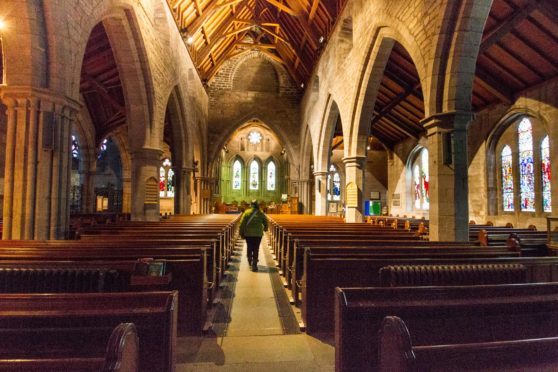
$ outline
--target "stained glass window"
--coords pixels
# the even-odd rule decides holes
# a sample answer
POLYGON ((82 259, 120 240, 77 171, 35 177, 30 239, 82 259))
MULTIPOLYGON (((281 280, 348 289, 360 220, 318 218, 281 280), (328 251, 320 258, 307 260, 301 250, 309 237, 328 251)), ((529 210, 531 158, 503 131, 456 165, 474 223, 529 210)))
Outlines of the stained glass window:
POLYGON ((79 145, 76 136, 72 135, 71 137, 72 141, 72 157, 75 159, 79 159, 79 145))
POLYGON ((533 140, 531 123, 528 118, 524 118, 519 125, 518 129, 518 133, 520 177, 520 193, 521 211, 535 211, 535 185, 533 153, 533 140))
POLYGON ((503 149, 501 155, 502 172, 503 208, 504 211, 514 211, 514 196, 513 173, 513 169, 512 152, 510 147, 506 145, 503 149))
POLYGON ((276 167, 274 162, 271 160, 268 164, 267 169, 267 190, 270 191, 274 191, 276 186, 276 167))
POLYGON ((327 197, 329 201, 340 201, 341 196, 340 192, 341 186, 341 181, 339 173, 336 167, 332 164, 329 169, 328 182, 328 188, 327 197))
POLYGON ((543 212, 552 212, 551 201, 551 173, 550 150, 549 138, 550 137, 546 136, 541 143, 541 160, 542 182, 542 192, 543 212))
POLYGON ((99 151, 98 158, 101 158, 102 156, 106 151, 107 150, 108 138, 105 138, 101 143, 99 147, 99 151))
POLYGON ((174 197, 174 171, 171 169, 168 170, 167 183, 167 197, 174 197))
POLYGON ((428 163, 429 159, 429 154, 427 149, 422 149, 419 155, 416 159, 412 169, 413 181, 414 207, 417 209, 429 210, 429 167, 428 163))
POLYGON ((259 188, 259 165, 257 161, 253 160, 250 165, 250 179, 249 186, 250 190, 258 190, 259 188))
POLYGON ((241 178, 242 166, 239 160, 235 160, 233 164, 233 169, 232 186, 233 190, 240 190, 241 188, 241 178))
POLYGON ((160 181, 159 183, 160 197, 164 197, 165 196, 166 184, 165 169, 164 167, 160 167, 160 181))

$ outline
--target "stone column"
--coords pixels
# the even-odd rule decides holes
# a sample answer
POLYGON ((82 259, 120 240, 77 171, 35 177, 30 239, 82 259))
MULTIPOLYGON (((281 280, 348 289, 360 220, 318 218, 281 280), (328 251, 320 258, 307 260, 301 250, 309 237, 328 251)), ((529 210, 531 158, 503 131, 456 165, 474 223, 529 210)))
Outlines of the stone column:
POLYGON ((310 213, 311 195, 310 184, 310 180, 306 179, 298 180, 299 202, 302 203, 302 213, 304 214, 308 214, 310 213))
POLYGON ((175 194, 174 198, 175 206, 175 214, 191 214, 191 180, 193 168, 182 168, 177 166, 172 168, 175 174, 175 194))
POLYGON ((80 107, 79 103, 46 90, 24 87, 4 88, 1 98, 7 107, 7 126, 4 205, 3 214, 3 239, 67 239, 69 224, 70 182, 71 170, 71 125, 80 107))
POLYGON ((95 213, 96 207, 96 202, 95 193, 94 189, 95 171, 85 171, 82 173, 83 185, 82 192, 81 209, 82 213, 95 213))
POLYGON ((429 156, 429 181, 430 210, 429 214, 430 234, 430 239, 434 241, 468 241, 468 168, 467 145, 467 128, 472 119, 472 114, 467 112, 453 112, 434 115, 424 120, 423 124, 427 131, 429 156))
POLYGON ((315 183, 315 215, 327 215, 327 179, 329 172, 325 171, 314 171, 315 183))
POLYGON ((345 190, 345 218, 346 222, 362 222, 364 213, 363 212, 364 207, 363 194, 365 175, 365 171, 364 166, 366 161, 366 157, 361 156, 345 157, 343 160, 345 167, 345 181, 346 185, 345 190))
POLYGON ((159 169, 161 161, 162 151, 158 149, 143 148, 131 153, 132 162, 131 181, 131 216, 132 220, 143 221, 159 221, 159 169))
POLYGON ((122 213, 131 213, 132 209, 131 204, 132 206, 132 181, 131 176, 129 171, 123 171, 122 178, 122 213))

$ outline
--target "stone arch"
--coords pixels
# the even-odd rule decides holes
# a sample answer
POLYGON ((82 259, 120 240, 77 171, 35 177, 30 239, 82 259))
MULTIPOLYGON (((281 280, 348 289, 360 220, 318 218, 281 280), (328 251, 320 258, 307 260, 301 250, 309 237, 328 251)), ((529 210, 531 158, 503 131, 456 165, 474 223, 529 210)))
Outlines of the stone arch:
POLYGON ((340 118, 340 111, 338 105, 331 95, 329 95, 322 122, 320 134, 317 143, 315 144, 316 152, 314 156, 315 164, 315 171, 327 171, 329 162, 331 142, 334 134, 337 122, 340 118))
POLYGON ((430 84, 423 86, 423 93, 431 99, 425 101, 425 109, 426 117, 436 113, 458 111, 470 112, 472 108, 472 91, 475 74, 476 62, 483 34, 484 27, 489 14, 492 3, 481 0, 450 2, 443 11, 443 19, 440 31, 433 39, 434 50, 433 63, 429 64, 427 75, 430 84))
POLYGON ((311 133, 309 129, 308 125, 306 125, 304 130, 301 144, 302 144, 301 148, 300 157, 300 167, 299 178, 304 179, 310 175, 311 171, 310 167, 312 163, 313 149, 313 145, 311 133))
POLYGON ((79 61, 76 65, 69 83, 72 97, 78 94, 82 62, 87 43, 92 30, 98 23, 102 22, 109 40, 116 63, 122 86, 126 108, 126 113, 129 137, 128 141, 131 148, 136 149, 143 147, 153 147, 153 143, 159 143, 152 128, 153 122, 153 86, 149 66, 141 33, 137 21, 134 8, 127 6, 125 1, 121 3, 122 7, 116 5, 112 7, 104 3, 97 8, 90 19, 97 20, 87 23, 87 37, 83 36, 82 43, 77 50, 79 54, 79 61))
MULTIPOLYGON (((395 43, 399 43, 409 54, 417 70, 422 87, 426 84, 423 70, 424 62, 423 57, 418 53, 419 49, 414 40, 407 35, 408 31, 405 27, 396 29, 385 26, 379 26, 371 39, 369 48, 364 59, 353 106, 352 121, 348 135, 348 151, 345 156, 366 156, 366 149, 370 128, 370 123, 373 116, 376 99, 386 66, 395 43)), ((425 109, 428 96, 424 93, 425 109)))
POLYGON ((269 124, 265 121, 260 119, 257 115, 249 115, 240 119, 234 124, 229 127, 223 133, 218 143, 216 143, 208 157, 209 163, 209 169, 211 169, 218 156, 220 151, 230 138, 234 132, 242 126, 251 121, 258 121, 262 125, 274 133, 285 147, 287 155, 287 159, 295 160, 293 145, 287 140, 288 136, 283 129, 275 125, 269 124))

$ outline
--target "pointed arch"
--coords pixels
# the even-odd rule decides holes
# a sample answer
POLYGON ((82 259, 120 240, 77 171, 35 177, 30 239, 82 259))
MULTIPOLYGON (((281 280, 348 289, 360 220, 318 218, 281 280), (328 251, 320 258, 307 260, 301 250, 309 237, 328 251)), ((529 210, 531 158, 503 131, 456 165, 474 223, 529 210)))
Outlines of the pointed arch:
POLYGON ((268 191, 275 191, 277 187, 277 171, 278 167, 276 162, 273 156, 269 157, 265 164, 265 190, 268 191))
POLYGON ((241 190, 243 181, 244 165, 243 159, 239 156, 234 156, 231 161, 231 183, 232 181, 231 187, 233 191, 241 190))
POLYGON ((248 178, 247 176, 248 182, 248 189, 251 191, 257 191, 261 189, 261 173, 262 165, 261 160, 257 157, 253 157, 248 164, 247 170, 248 178))

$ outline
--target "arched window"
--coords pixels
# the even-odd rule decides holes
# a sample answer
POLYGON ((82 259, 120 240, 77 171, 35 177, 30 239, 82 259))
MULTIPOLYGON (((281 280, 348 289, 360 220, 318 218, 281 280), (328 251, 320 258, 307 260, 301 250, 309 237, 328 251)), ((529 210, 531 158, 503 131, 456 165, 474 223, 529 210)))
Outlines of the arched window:
POLYGON ((525 117, 518 126, 518 144, 519 154, 520 176, 520 190, 521 210, 524 211, 535 212, 535 180, 534 171, 533 148, 533 139, 531 122, 525 117))
POLYGON ((259 165, 257 161, 256 160, 252 160, 250 164, 250 178, 249 186, 250 190, 258 190, 259 188, 259 165))
POLYGON ((503 149, 501 153, 502 175, 502 187, 503 207, 504 211, 514 211, 514 194, 513 171, 513 167, 512 152, 510 147, 507 144, 503 149))
POLYGON ((107 150, 107 146, 109 139, 107 138, 105 138, 101 143, 99 147, 98 159, 99 158, 100 159, 106 151, 107 150))
POLYGON ((412 170, 413 186, 414 208, 417 209, 428 210, 429 208, 429 154, 427 149, 422 149, 413 163, 412 170))
POLYGON ((341 192, 340 194, 341 186, 341 181, 339 173, 335 165, 331 164, 330 166, 328 178, 328 188, 327 197, 328 201, 340 201, 341 197, 341 192))
POLYGON ((241 188, 242 175, 241 177, 242 170, 242 166, 239 160, 238 159, 234 161, 233 166, 232 187, 233 190, 240 190, 241 188))
POLYGON ((542 194, 543 212, 552 212, 551 201, 551 173, 550 150, 549 138, 550 137, 546 136, 541 143, 541 162, 542 184, 542 194))
POLYGON ((168 158, 165 158, 160 169, 160 181, 159 185, 160 191, 160 197, 165 197, 170 198, 174 197, 174 172, 171 168, 172 164, 168 158))
POLYGON ((501 178, 498 182, 498 192, 502 199, 498 199, 501 206, 501 211, 506 212, 550 213, 552 209, 551 190, 551 177, 550 140, 548 135, 530 117, 522 116, 513 125, 509 125, 500 135, 499 141, 503 143, 497 147, 501 151, 495 158, 499 159, 499 167, 498 172, 501 178))
POLYGON ((72 135, 71 137, 72 141, 72 157, 75 159, 79 159, 79 146, 78 141, 76 136, 72 135))
POLYGON ((276 168, 275 164, 273 160, 272 160, 268 163, 267 170, 267 190, 270 191, 274 191, 276 188, 276 168))

